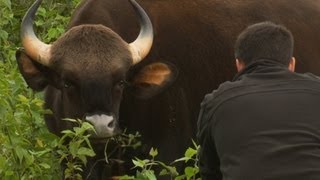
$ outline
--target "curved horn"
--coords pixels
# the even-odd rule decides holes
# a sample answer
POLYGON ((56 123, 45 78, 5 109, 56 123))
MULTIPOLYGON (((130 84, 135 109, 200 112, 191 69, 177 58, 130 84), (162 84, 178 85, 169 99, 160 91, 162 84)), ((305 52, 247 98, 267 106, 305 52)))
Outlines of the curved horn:
POLYGON ((139 62, 146 57, 150 50, 153 42, 153 29, 152 24, 148 16, 141 6, 134 0, 129 0, 135 11, 138 15, 139 16, 140 28, 140 32, 137 38, 134 42, 130 43, 130 47, 133 57, 133 64, 135 64, 139 62))
POLYGON ((26 53, 33 59, 43 65, 48 66, 50 65, 50 60, 49 62, 50 56, 50 51, 51 45, 46 44, 39 40, 36 36, 34 32, 33 26, 34 18, 36 12, 42 1, 43 0, 37 0, 29 9, 25 15, 22 21, 21 26, 21 36, 22 44, 25 49, 26 53))

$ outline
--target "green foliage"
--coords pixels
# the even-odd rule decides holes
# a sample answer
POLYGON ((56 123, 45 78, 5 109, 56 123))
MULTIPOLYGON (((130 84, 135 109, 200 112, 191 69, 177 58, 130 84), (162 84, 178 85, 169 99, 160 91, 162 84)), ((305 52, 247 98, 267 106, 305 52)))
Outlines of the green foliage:
POLYGON ((184 173, 181 174, 174 179, 177 180, 184 180, 182 179, 193 180, 200 179, 199 176, 198 157, 198 153, 200 146, 198 145, 193 141, 192 140, 193 146, 194 147, 189 147, 185 152, 184 157, 181 158, 174 161, 174 163, 180 162, 184 162, 187 165, 184 170, 184 173))
POLYGON ((106 163, 112 164, 113 162, 122 163, 123 160, 121 159, 114 159, 113 156, 116 153, 121 154, 125 154, 127 150, 132 149, 136 149, 140 147, 141 145, 140 137, 141 137, 140 133, 138 132, 137 132, 134 134, 128 134, 125 129, 125 131, 122 134, 109 138, 106 143, 104 153, 105 151, 105 159, 106 163), (108 149, 109 144, 113 144, 113 145, 110 150, 109 147, 108 149))
MULTIPOLYGON (((59 169, 57 165, 58 161, 55 158, 53 149, 57 142, 57 138, 53 135, 47 132, 45 128, 43 128, 43 121, 40 117, 40 113, 45 113, 42 109, 42 101, 36 97, 28 98, 22 94, 18 94, 15 99, 1 98, 1 105, 2 111, 1 115, 0 152, 0 175, 1 179, 38 179, 45 176, 48 179, 55 179, 51 174, 59 174, 59 169)), ((0 95, 6 95, 2 91, 0 95)))
POLYGON ((169 166, 164 163, 160 161, 155 160, 155 158, 158 154, 158 150, 153 148, 151 148, 151 149, 149 153, 151 159, 144 159, 142 160, 138 158, 136 158, 133 160, 132 161, 134 165, 133 169, 134 168, 138 169, 135 176, 130 176, 126 175, 121 177, 120 180, 156 180, 157 175, 161 176, 168 175, 172 177, 177 175, 178 174, 175 168, 176 167, 169 166), (154 169, 152 168, 156 166, 159 166, 164 169, 159 173, 157 174, 154 169))
POLYGON ((136 158, 132 161, 134 165, 133 169, 134 168, 138 169, 135 176, 130 176, 126 175, 121 177, 120 180, 156 180, 156 177, 163 176, 170 177, 170 179, 179 180, 199 180, 199 173, 198 160, 197 153, 200 147, 193 141, 193 147, 189 147, 186 151, 183 157, 174 161, 170 166, 162 162, 155 159, 158 154, 158 149, 151 148, 149 154, 151 158, 149 159, 143 159, 143 160, 136 158), (179 173, 176 168, 176 167, 172 165, 180 162, 182 162, 186 166, 183 173, 179 173), (154 167, 160 167, 160 172, 155 172, 154 167))
POLYGON ((66 164, 66 168, 64 172, 64 179, 82 179, 80 174, 83 170, 82 168, 86 165, 87 161, 87 157, 91 157, 96 156, 94 152, 89 141, 90 134, 87 132, 95 132, 94 127, 90 124, 86 122, 82 122, 81 120, 77 120, 67 119, 67 120, 78 124, 78 126, 74 126, 72 130, 66 130, 62 131, 63 135, 60 140, 57 146, 57 152, 60 157, 60 163, 62 162, 66 164))
MULTIPOLYGON (((26 85, 17 68, 17 64, 15 58, 16 49, 21 46, 19 33, 21 20, 24 14, 30 6, 33 1, 25 0, 0 0, 0 91, 0 179, 60 179, 61 175, 59 162, 54 149, 59 143, 59 139, 48 132, 43 120, 43 115, 50 112, 42 108, 43 103, 42 98, 42 94, 34 94, 26 85)), ((37 19, 37 27, 39 38, 47 42, 54 40, 61 34, 69 19, 63 17, 69 17, 72 10, 79 0, 60 0, 60 2, 51 2, 45 1, 37 19), (53 32, 48 34, 47 31, 53 32)))

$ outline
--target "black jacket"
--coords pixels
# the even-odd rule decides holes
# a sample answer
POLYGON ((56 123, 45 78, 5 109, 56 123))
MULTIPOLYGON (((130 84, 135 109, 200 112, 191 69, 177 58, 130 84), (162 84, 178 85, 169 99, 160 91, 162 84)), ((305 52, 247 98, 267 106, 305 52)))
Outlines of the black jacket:
POLYGON ((274 180, 320 180, 320 81, 318 77, 311 74, 301 74, 290 72, 285 66, 269 60, 260 60, 250 65, 237 75, 233 81, 221 84, 219 88, 210 94, 206 95, 202 103, 198 121, 198 138, 201 148, 199 153, 200 161, 200 171, 203 180, 213 180, 217 179, 232 180, 263 180, 267 179, 274 180))

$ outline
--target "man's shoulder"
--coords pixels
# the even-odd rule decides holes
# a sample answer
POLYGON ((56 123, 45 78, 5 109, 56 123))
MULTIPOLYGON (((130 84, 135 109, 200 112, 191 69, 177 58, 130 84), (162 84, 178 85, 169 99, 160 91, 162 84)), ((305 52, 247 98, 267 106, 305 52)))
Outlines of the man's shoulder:
POLYGON ((213 99, 221 96, 228 92, 235 90, 238 88, 242 87, 243 85, 241 81, 227 81, 221 84, 220 84, 218 88, 214 90, 210 93, 206 95, 205 94, 204 102, 209 101, 211 101, 213 99))
POLYGON ((203 136, 207 136, 207 128, 211 125, 209 125, 212 119, 212 116, 217 107, 224 101, 224 92, 226 92, 233 88, 237 87, 239 83, 237 82, 233 82, 227 81, 221 84, 220 84, 218 88, 214 90, 210 93, 206 94, 201 104, 201 108, 198 119, 198 134, 197 136, 199 140, 203 140, 203 136))
POLYGON ((284 88, 289 85, 294 87, 303 86, 309 88, 305 86, 311 86, 315 87, 320 90, 320 77, 311 73, 293 73, 290 78, 281 79, 275 80, 270 79, 268 80, 255 79, 248 77, 244 77, 243 79, 235 81, 227 81, 219 85, 219 87, 210 93, 206 95, 202 103, 205 104, 212 103, 214 100, 214 103, 221 102, 243 93, 247 93, 250 91, 256 92, 260 90, 284 88))
POLYGON ((309 73, 295 73, 296 75, 296 77, 291 80, 295 81, 292 86, 303 86, 304 88, 308 88, 320 90, 320 77, 314 74, 307 72, 309 73))
POLYGON ((243 92, 239 89, 242 87, 247 86, 240 81, 227 81, 221 84, 220 84, 218 88, 214 90, 210 93, 206 94, 201 104, 201 107, 206 109, 210 109, 212 110, 219 106, 221 103, 229 99, 237 92, 243 92))
POLYGON ((320 82, 320 77, 312 73, 308 72, 307 73, 301 74, 299 75, 301 76, 305 78, 305 79, 312 80, 320 82))

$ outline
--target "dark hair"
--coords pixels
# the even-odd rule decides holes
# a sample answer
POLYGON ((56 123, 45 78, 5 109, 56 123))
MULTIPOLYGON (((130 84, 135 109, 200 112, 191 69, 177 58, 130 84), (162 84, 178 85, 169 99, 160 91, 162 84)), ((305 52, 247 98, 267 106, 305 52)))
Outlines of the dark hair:
POLYGON ((293 55, 293 50, 294 42, 293 37, 290 31, 284 26, 275 24, 271 22, 262 22, 250 26, 245 29, 238 37, 235 46, 235 57, 242 61, 245 64, 261 59, 267 59, 276 61, 288 66, 290 60, 293 55))

